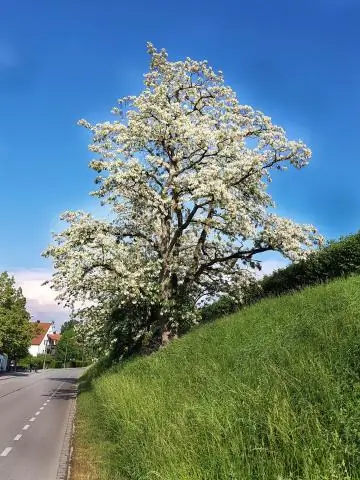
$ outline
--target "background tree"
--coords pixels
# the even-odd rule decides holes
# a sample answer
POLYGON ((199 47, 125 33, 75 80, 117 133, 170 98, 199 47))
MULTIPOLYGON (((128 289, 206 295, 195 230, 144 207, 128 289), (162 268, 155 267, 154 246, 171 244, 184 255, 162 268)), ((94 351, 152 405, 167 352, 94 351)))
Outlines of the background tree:
POLYGON ((55 359, 56 363, 62 366, 65 363, 81 361, 83 356, 83 347, 78 341, 76 337, 75 332, 73 327, 69 327, 62 331, 61 339, 59 341, 56 347, 55 355, 55 359))
POLYGON ((300 225, 273 213, 274 203, 267 189, 274 171, 281 171, 290 166, 300 169, 308 163, 312 152, 300 141, 289 141, 283 129, 273 124, 270 118, 248 106, 240 104, 234 92, 225 83, 221 72, 216 72, 204 61, 169 61, 165 50, 158 51, 148 43, 151 60, 150 71, 145 76, 145 88, 141 95, 122 98, 114 112, 120 118, 116 121, 91 125, 83 119, 80 123, 91 131, 94 140, 89 149, 100 157, 89 164, 98 174, 96 181, 99 187, 93 194, 112 210, 112 220, 98 220, 83 212, 66 212, 61 218, 69 224, 62 233, 55 235, 55 243, 46 250, 45 255, 53 258, 55 270, 51 285, 59 292, 59 299, 72 308, 78 305, 77 316, 83 323, 83 333, 110 349, 115 337, 135 343, 150 339, 163 343, 180 331, 184 331, 197 320, 199 303, 222 294, 241 299, 242 292, 254 279, 253 270, 261 268, 259 254, 272 250, 278 251, 291 260, 303 259, 311 248, 322 241, 312 225, 300 225))
POLYGON ((60 331, 61 334, 65 333, 67 330, 74 329, 74 326, 75 328, 77 322, 76 321, 75 319, 70 319, 66 321, 62 324, 60 331))
POLYGON ((9 359, 15 360, 25 356, 28 352, 28 347, 30 346, 32 337, 36 333, 34 327, 30 322, 30 316, 26 309, 26 300, 22 293, 21 288, 16 288, 14 278, 10 276, 5 272, 0 274, 0 349, 7 353, 9 359))

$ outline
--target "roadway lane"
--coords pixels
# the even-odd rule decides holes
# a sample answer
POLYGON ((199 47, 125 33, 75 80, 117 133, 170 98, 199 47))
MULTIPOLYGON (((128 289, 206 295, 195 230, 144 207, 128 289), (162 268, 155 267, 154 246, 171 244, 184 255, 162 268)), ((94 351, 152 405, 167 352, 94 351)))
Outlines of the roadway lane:
POLYGON ((83 369, 57 369, 26 375, 20 375, 12 377, 0 377, 0 480, 56 480, 60 457, 72 401, 74 397, 76 381, 83 369))

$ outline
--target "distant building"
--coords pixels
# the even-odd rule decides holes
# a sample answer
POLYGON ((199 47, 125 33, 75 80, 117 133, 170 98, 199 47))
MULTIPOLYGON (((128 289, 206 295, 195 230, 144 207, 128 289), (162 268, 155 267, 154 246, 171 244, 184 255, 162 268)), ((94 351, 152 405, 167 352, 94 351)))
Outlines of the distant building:
POLYGON ((29 348, 29 355, 35 356, 46 353, 49 354, 54 354, 56 346, 62 336, 56 332, 54 322, 50 323, 42 322, 38 321, 33 323, 37 325, 38 333, 32 340, 31 345, 29 348))

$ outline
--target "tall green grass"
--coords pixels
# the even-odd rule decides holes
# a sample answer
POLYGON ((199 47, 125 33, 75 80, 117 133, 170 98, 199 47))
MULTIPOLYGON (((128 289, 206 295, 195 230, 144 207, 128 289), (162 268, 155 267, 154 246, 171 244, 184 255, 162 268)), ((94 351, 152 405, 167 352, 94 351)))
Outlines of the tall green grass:
MULTIPOLYGON (((89 389, 79 396, 78 417, 74 470, 76 475, 77 458, 86 458, 97 465, 96 480, 273 480, 332 480, 360 479, 360 277, 352 277, 325 285, 307 289, 295 295, 265 300, 234 315, 197 329, 161 351, 146 358, 138 358, 93 380, 89 389)), ((88 478, 80 474, 74 478, 88 478)))

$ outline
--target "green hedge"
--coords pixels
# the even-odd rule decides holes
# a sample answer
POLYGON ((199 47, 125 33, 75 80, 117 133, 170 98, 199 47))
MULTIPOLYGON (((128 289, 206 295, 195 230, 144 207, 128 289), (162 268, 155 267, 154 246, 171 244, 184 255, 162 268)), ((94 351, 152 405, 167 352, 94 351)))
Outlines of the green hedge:
POLYGON ((330 242, 320 250, 310 255, 306 260, 296 263, 294 263, 283 269, 278 270, 271 275, 264 277, 261 283, 262 291, 262 297, 267 296, 281 295, 281 294, 301 289, 307 286, 323 283, 336 278, 345 277, 351 274, 355 274, 360 273, 360 232, 355 234, 340 238, 340 240, 330 242))
POLYGON ((35 357, 28 355, 17 362, 17 367, 22 367, 28 369, 30 369, 30 365, 32 368, 42 369, 43 368, 44 360, 45 358, 45 364, 46 368, 55 368, 55 360, 52 356, 48 355, 46 357, 44 356, 46 355, 42 354, 35 357))
POLYGON ((247 293, 244 303, 240 305, 226 296, 213 303, 202 308, 202 322, 205 323, 214 320, 219 317, 231 314, 238 310, 245 305, 254 303, 262 298, 270 296, 277 296, 282 294, 296 291, 309 286, 327 282, 332 279, 338 278, 360 273, 360 231, 358 233, 341 238, 337 241, 330 241, 321 249, 313 253, 305 260, 292 264, 285 268, 278 270, 269 276, 265 276, 262 280, 247 293))
POLYGON ((202 308, 202 322, 205 323, 212 321, 217 318, 233 313, 238 309, 239 309, 239 305, 232 300, 228 297, 222 297, 221 299, 210 304, 202 308))
MULTIPOLYGON (((44 364, 44 358, 45 360, 45 368, 64 368, 64 363, 55 359, 53 356, 47 355, 45 359, 44 353, 35 357, 29 355, 25 357, 17 362, 17 367, 22 367, 30 370, 30 366, 37 369, 42 369, 44 364)), ((81 360, 70 360, 66 362, 66 368, 70 368, 88 366, 91 362, 89 359, 85 358, 83 363, 81 360)))

